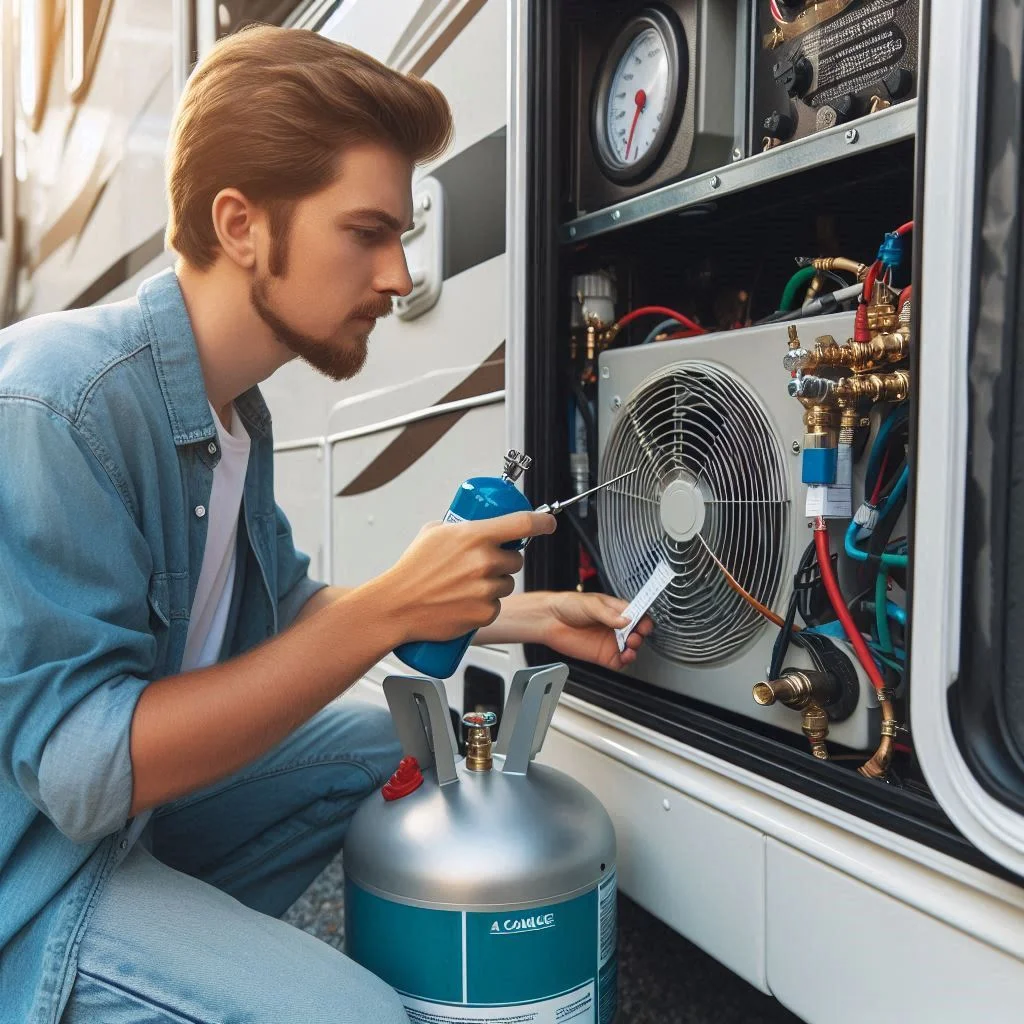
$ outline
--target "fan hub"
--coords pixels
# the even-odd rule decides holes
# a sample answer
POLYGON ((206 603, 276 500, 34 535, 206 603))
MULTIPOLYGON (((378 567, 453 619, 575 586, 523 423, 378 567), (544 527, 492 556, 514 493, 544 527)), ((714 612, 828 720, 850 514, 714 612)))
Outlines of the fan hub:
POLYGON ((659 507, 661 523, 666 533, 676 541, 689 541, 700 532, 705 520, 705 501, 700 489, 692 479, 686 477, 673 480, 662 492, 659 507))

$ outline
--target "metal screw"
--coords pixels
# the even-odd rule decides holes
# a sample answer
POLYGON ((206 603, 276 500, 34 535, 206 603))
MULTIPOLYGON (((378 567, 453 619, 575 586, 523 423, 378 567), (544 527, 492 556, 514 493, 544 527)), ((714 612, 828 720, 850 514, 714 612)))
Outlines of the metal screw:
POLYGON ((622 402, 621 398, 616 395, 611 400, 611 407, 613 410, 617 410, 621 408, 622 402))
POLYGON ((612 212, 611 216, 613 220, 618 221, 621 217, 621 211, 617 209, 612 212))
POLYGON ((575 237, 577 233, 577 229, 574 227, 569 227, 569 228, 568 232, 570 237, 575 237))
POLYGON ((742 152, 740 148, 735 148, 732 152, 732 158, 734 161, 742 159, 742 152))
POLYGON ((610 378, 610 368, 606 365, 601 367, 601 377, 606 380, 610 378))
POLYGON ((794 455, 799 454, 801 450, 801 446, 799 441, 794 440, 791 445, 792 451, 794 455))
POLYGON ((712 189, 718 189, 721 184, 721 178, 717 175, 713 175, 710 180, 710 185, 712 189))
POLYGON ((851 128, 846 131, 845 136, 845 141, 849 144, 855 144, 859 138, 859 133, 857 129, 851 128))

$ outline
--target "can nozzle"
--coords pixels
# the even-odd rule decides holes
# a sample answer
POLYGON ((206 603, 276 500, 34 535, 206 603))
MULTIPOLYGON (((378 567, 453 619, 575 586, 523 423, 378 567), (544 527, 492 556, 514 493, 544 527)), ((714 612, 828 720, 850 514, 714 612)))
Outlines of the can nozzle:
POLYGON ((511 448, 506 455, 503 473, 509 480, 513 482, 517 481, 524 472, 529 469, 532 464, 532 458, 511 448))

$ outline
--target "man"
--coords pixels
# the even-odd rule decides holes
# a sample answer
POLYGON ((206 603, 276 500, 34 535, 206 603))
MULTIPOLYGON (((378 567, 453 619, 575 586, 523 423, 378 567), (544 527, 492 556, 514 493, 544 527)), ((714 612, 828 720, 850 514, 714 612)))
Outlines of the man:
POLYGON ((444 150, 453 129, 447 104, 436 89, 311 33, 260 28, 224 40, 191 78, 177 114, 169 152, 169 244, 179 255, 176 267, 145 282, 133 301, 31 319, 0 333, 0 525, 0 1017, 17 1022, 265 1021, 404 1022, 396 994, 335 950, 277 919, 338 851, 354 808, 393 771, 400 754, 386 713, 336 697, 402 641, 447 639, 478 627, 481 642, 532 641, 615 668, 629 664, 650 624, 646 620, 620 655, 612 638, 625 602, 599 595, 510 594, 523 557, 501 544, 553 531, 552 517, 528 512, 486 522, 426 526, 392 570, 349 592, 312 583, 273 494, 270 419, 256 386, 295 355, 337 380, 362 367, 373 323, 412 288, 399 237, 410 222, 412 167, 444 150))

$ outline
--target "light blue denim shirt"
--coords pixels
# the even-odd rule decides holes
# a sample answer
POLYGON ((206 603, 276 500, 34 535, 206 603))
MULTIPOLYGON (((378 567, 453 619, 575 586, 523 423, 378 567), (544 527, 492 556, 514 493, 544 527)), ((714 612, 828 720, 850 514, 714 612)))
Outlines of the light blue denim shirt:
MULTIPOLYGON (((139 831, 128 817, 133 786, 128 736, 136 702, 149 682, 179 672, 193 599, 202 563, 213 472, 220 455, 187 310, 173 270, 145 281, 134 300, 30 319, 0 332, 0 718, 0 1021, 37 1024, 57 1022, 74 980, 76 948, 99 892, 139 831)), ((237 655, 288 625, 320 585, 307 578, 308 559, 294 549, 290 527, 274 500, 271 421, 259 391, 254 388, 235 403, 252 440, 238 534, 237 575, 222 657, 237 655)))

